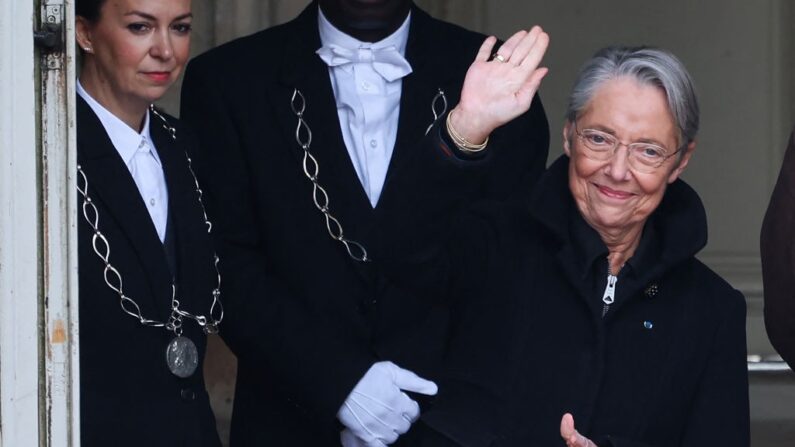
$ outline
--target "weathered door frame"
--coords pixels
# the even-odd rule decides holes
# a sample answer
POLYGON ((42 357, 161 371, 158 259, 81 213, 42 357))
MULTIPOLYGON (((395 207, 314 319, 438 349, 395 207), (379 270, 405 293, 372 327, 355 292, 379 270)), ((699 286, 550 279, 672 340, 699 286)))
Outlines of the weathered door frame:
POLYGON ((79 446, 79 381, 76 223, 74 91, 75 85, 74 8, 72 0, 0 1, 0 102, 0 243, 0 446, 79 446), (34 45, 33 30, 53 32, 41 41, 61 43, 50 52, 34 45))

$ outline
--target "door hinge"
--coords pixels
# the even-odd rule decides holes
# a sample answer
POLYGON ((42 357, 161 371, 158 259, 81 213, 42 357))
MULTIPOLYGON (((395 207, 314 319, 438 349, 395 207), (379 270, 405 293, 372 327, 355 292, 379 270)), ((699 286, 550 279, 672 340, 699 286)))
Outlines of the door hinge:
POLYGON ((33 32, 35 45, 44 53, 58 52, 62 49, 63 43, 62 30, 62 26, 58 24, 45 23, 40 29, 33 32))
POLYGON ((41 26, 33 32, 34 42, 43 56, 45 63, 46 69, 60 69, 62 64, 61 59, 61 54, 64 48, 64 29, 63 25, 64 7, 63 3, 49 4, 46 1, 42 6, 42 17, 41 26))

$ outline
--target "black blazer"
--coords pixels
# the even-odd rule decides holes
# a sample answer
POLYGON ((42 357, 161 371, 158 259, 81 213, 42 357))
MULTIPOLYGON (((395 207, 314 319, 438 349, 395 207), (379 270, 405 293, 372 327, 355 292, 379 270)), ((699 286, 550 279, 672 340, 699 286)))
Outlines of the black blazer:
POLYGON ((425 377, 434 377, 445 342, 448 316, 444 303, 420 299, 388 284, 381 261, 407 249, 420 249, 446 229, 455 210, 480 197, 504 198, 517 190, 527 190, 543 169, 549 138, 546 117, 537 99, 528 113, 492 134, 489 159, 462 166, 452 163, 425 164, 426 158, 441 154, 439 147, 420 144, 433 118, 431 103, 440 88, 445 92, 451 108, 457 103, 465 73, 485 37, 433 18, 414 6, 406 53, 414 71, 403 80, 397 139, 379 204, 373 209, 357 177, 342 138, 328 68, 315 53, 320 46, 317 22, 317 5, 314 1, 299 17, 290 22, 216 48, 190 62, 183 85, 181 116, 202 136, 195 158, 212 218, 217 222, 228 318, 221 335, 240 358, 232 428, 232 445, 339 445, 336 411, 373 361, 386 358, 425 377), (295 138, 297 119, 291 108, 291 96, 297 87, 306 99, 305 118, 312 131, 311 151, 319 162, 319 181, 329 194, 332 214, 340 220, 346 236, 363 244, 375 262, 364 265, 351 260, 340 243, 330 238, 324 219, 313 203, 311 186, 302 169, 302 150, 295 138), (422 189, 429 176, 438 177, 439 188, 422 189), (279 313, 276 330, 262 319, 279 313), (286 314, 284 306, 302 306, 300 314, 286 314))
MULTIPOLYGON (((165 348, 174 335, 162 328, 145 327, 121 310, 119 296, 106 285, 103 274, 104 264, 92 249, 92 231, 83 214, 83 197, 79 194, 78 214, 80 351, 81 446, 220 446, 200 366, 191 378, 181 379, 170 373, 165 361, 165 348)), ((98 118, 84 100, 77 97, 77 131, 78 163, 86 174, 89 194, 98 211, 99 228, 110 243, 110 262, 121 273, 124 293, 138 304, 144 317, 165 322, 170 313, 172 274, 164 249, 133 179, 98 118)), ((213 253, 192 177, 189 172, 184 147, 185 135, 175 119, 168 117, 170 124, 177 127, 178 141, 174 142, 155 117, 150 115, 152 138, 163 166, 169 194, 169 224, 174 238, 176 275, 181 308, 197 314, 208 314, 216 279, 213 263, 213 253)), ((185 321, 184 332, 198 347, 201 362, 204 357, 206 337, 194 322, 185 321)))

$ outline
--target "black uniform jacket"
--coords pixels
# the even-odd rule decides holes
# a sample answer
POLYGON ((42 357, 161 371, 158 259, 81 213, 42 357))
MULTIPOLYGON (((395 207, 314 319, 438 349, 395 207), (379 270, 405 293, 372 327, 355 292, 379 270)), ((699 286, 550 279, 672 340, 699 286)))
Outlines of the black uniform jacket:
MULTIPOLYGON (((121 309, 119 295, 108 287, 104 278, 105 263, 95 253, 92 243, 93 232, 84 216, 84 210, 93 221, 95 214, 84 205, 79 193, 78 225, 81 435, 81 446, 220 446, 200 366, 191 378, 181 379, 170 373, 165 360, 166 346, 175 335, 162 328, 145 327, 121 309)), ((150 113, 150 132, 163 167, 169 195, 169 260, 130 172, 95 114, 84 100, 77 97, 77 132, 78 162, 87 177, 88 194, 96 208, 99 229, 109 242, 109 261, 121 274, 124 294, 136 302, 145 318, 166 322, 171 310, 172 278, 176 277, 181 308, 195 314, 208 314, 216 281, 211 244, 193 179, 189 173, 182 131, 175 119, 168 117, 170 125, 177 126, 177 142, 173 141, 158 119, 150 113)), ((207 338, 195 323, 186 320, 183 333, 197 345, 202 362, 207 338)), ((113 284, 118 284, 113 275, 107 275, 113 284)), ((102 242, 96 244, 105 253, 102 242)))
POLYGON ((438 305, 439 300, 422 300, 386 283, 379 260, 393 250, 422 246, 446 226, 454 211, 474 199, 503 197, 534 182, 543 170, 549 138, 546 118, 538 100, 527 114, 492 134, 493 158, 472 163, 473 169, 459 166, 442 188, 422 191, 420 175, 447 175, 442 162, 436 171, 423 165, 428 151, 442 153, 440 148, 420 143, 434 118, 431 105, 440 88, 445 93, 450 109, 457 103, 465 73, 485 37, 433 18, 413 6, 406 56, 414 71, 403 79, 397 139, 379 204, 372 209, 344 145, 327 65, 314 53, 320 46, 316 2, 293 21, 226 44, 191 61, 183 85, 181 116, 198 131, 202 143, 194 158, 205 190, 210 214, 216 222, 228 317, 221 334, 240 359, 231 434, 233 445, 340 445, 336 413, 348 394, 374 361, 385 359, 432 379, 440 360, 448 319, 447 310, 438 305), (319 182, 328 194, 331 212, 343 226, 344 236, 363 244, 374 261, 365 265, 351 260, 341 243, 331 238, 324 219, 313 200, 313 189, 302 164, 303 150, 296 140, 297 119, 290 101, 295 88, 305 97, 304 116, 312 135, 310 150, 319 163, 319 182), (277 312, 281 328, 268 328, 262 319, 277 312), (407 199, 419 195, 425 199, 416 205, 407 199), (288 311, 289 306, 302 308, 297 313, 288 311))
POLYGON ((745 334, 745 304, 743 296, 693 256, 706 244, 706 218, 699 196, 682 180, 670 184, 658 209, 647 220, 638 250, 619 272, 615 300, 605 315, 602 299, 607 280, 607 250, 597 232, 582 219, 568 188, 568 157, 562 155, 542 177, 528 207, 480 205, 457 225, 467 230, 455 239, 454 254, 438 274, 453 279, 445 293, 466 298, 468 305, 457 314, 460 321, 436 404, 421 419, 436 431, 421 445, 500 446, 564 446, 559 430, 562 415, 571 412, 578 430, 601 446, 749 446, 749 410, 745 334))
POLYGON ((761 256, 763 271, 764 295, 764 312, 766 329, 771 342, 775 348, 791 367, 795 366, 795 131, 791 136, 778 179, 765 216, 761 233, 761 256))

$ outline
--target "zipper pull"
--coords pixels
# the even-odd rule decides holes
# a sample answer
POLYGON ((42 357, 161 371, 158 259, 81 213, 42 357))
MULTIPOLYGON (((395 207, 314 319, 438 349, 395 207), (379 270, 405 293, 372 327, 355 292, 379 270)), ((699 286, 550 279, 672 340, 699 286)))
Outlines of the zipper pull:
POLYGON ((602 299, 605 304, 609 306, 614 302, 615 298, 615 292, 617 280, 617 277, 611 274, 608 274, 607 283, 605 291, 602 299))

